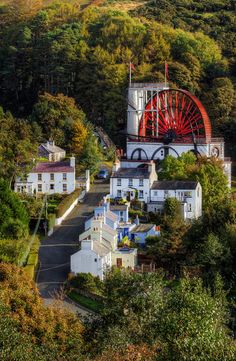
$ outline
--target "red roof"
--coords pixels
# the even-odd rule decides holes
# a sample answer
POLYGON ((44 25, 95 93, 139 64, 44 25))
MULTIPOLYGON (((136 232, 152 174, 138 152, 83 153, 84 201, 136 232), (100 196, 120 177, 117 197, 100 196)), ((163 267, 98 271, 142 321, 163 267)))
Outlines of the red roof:
POLYGON ((31 170, 31 173, 72 173, 75 171, 74 167, 70 166, 70 161, 65 161, 63 162, 43 162, 37 163, 35 167, 31 170))

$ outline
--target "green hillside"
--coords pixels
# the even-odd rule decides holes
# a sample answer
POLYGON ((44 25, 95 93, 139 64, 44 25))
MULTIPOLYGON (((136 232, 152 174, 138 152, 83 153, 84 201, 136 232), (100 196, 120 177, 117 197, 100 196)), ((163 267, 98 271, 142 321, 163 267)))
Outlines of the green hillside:
POLYGON ((235 5, 233 1, 227 0, 202 1, 170 0, 148 1, 141 0, 127 1, 116 0, 72 1, 54 1, 44 6, 40 0, 32 0, 29 7, 23 0, 19 0, 10 7, 5 6, 0 14, 0 21, 3 25, 0 31, 0 59, 2 65, 0 71, 0 89, 1 105, 18 116, 28 117, 39 94, 46 91, 53 94, 60 93, 74 97, 86 114, 88 119, 94 123, 103 126, 116 141, 120 141, 116 131, 124 128, 126 119, 126 95, 130 59, 135 65, 136 69, 132 78, 137 81, 164 81, 164 61, 169 62, 170 86, 183 88, 189 90, 201 98, 209 113, 212 122, 215 135, 223 135, 228 143, 228 155, 234 155, 234 140, 236 136, 236 107, 234 90, 236 65, 235 56, 235 5))

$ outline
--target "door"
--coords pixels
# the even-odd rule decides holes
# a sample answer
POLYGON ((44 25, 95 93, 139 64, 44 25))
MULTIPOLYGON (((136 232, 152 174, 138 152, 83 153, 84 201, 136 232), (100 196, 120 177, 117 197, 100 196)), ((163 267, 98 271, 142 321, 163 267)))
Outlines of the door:
POLYGON ((122 258, 117 258, 116 260, 116 264, 118 268, 121 268, 122 266, 122 258))

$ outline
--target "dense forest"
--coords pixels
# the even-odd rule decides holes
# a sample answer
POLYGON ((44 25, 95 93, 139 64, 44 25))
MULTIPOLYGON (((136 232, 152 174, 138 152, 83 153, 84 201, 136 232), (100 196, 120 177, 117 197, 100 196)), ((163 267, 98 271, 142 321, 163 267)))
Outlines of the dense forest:
MULTIPOLYGON (((100 7, 92 6, 84 7, 75 2, 70 3, 61 1, 51 2, 46 8, 41 1, 30 1, 27 7, 20 1, 10 1, 8 5, 2 5, 0 9, 1 38, 0 57, 1 64, 0 75, 0 103, 5 110, 9 110, 17 117, 29 118, 34 105, 38 100, 38 95, 47 92, 54 95, 60 93, 73 97, 85 113, 88 120, 95 124, 102 125, 111 135, 115 141, 120 142, 116 131, 124 128, 126 119, 126 99, 130 59, 134 63, 136 69, 133 75, 134 81, 164 81, 164 62, 168 61, 171 86, 190 90, 202 99, 208 110, 216 135, 224 135, 227 142, 232 143, 235 136, 235 94, 234 90, 235 72, 235 5, 233 1, 215 1, 198 3, 194 1, 174 1, 124 2, 122 12, 121 2, 117 1, 98 2, 100 7)), ((227 152, 233 156, 233 145, 227 152)))

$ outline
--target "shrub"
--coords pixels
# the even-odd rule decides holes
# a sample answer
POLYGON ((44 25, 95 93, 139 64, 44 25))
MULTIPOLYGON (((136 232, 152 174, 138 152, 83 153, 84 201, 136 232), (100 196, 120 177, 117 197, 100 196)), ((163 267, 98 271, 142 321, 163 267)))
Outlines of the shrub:
POLYGON ((129 211, 129 217, 135 218, 138 214, 138 217, 142 217, 143 215, 142 211, 141 210, 137 210, 131 209, 129 211))
POLYGON ((62 201, 58 206, 56 210, 56 217, 59 218, 63 216, 64 214, 69 208, 73 203, 79 196, 81 193, 81 188, 77 189, 62 200, 62 201))
POLYGON ((49 214, 48 217, 48 230, 54 229, 53 228, 55 224, 56 217, 55 213, 51 213, 53 214, 49 214))
POLYGON ((101 293, 102 287, 102 281, 98 278, 100 277, 95 277, 90 273, 79 273, 69 281, 70 286, 71 286, 76 289, 98 294, 101 293))
POLYGON ((5 239, 1 239, 0 242, 0 262, 15 263, 13 264, 20 265, 21 263, 22 258, 23 260, 25 253, 26 255, 29 251, 29 240, 25 240, 5 239))

